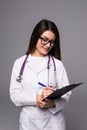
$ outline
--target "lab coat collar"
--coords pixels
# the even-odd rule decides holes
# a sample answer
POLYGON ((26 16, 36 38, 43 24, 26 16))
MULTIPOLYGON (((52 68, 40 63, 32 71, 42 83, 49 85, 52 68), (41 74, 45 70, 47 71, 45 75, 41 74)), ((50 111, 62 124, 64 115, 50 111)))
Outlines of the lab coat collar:
MULTIPOLYGON (((47 68, 48 60, 48 56, 46 56, 46 63, 47 61, 46 65, 45 63, 40 66, 39 65, 39 69, 37 71, 34 64, 32 61, 32 57, 31 54, 30 54, 27 59, 27 63, 28 67, 29 67, 36 73, 38 73, 47 68)), ((51 60, 50 59, 49 68, 52 64, 51 60)))

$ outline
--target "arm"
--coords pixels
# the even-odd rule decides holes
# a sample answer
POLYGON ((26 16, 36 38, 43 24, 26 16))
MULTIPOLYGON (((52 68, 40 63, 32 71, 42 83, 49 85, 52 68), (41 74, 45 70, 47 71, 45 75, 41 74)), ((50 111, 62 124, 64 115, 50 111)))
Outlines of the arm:
POLYGON ((10 97, 13 103, 17 106, 22 106, 31 105, 35 105, 36 103, 35 104, 36 100, 36 96, 32 93, 33 96, 32 97, 30 93, 29 95, 29 92, 25 90, 22 84, 22 83, 17 82, 16 79, 19 74, 19 73, 21 66, 22 62, 20 62, 17 60, 14 64, 11 77, 10 86, 10 97))
MULTIPOLYGON (((71 91, 68 92, 68 93, 64 95, 59 99, 54 100, 55 103, 55 107, 49 108, 49 111, 53 113, 54 114, 62 110, 63 110, 63 109, 67 104, 69 101, 71 95, 71 91)), ((60 66, 57 70, 58 73, 56 74, 56 78, 58 86, 58 88, 62 88, 61 87, 69 85, 69 82, 66 71, 62 63, 61 64, 60 66)))

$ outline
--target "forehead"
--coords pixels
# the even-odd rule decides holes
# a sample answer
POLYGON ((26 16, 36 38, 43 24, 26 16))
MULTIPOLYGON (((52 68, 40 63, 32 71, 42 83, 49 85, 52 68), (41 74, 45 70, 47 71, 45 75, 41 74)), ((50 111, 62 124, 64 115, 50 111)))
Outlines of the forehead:
POLYGON ((43 32, 41 36, 44 36, 49 38, 50 39, 55 39, 55 35, 52 31, 48 30, 44 32, 43 32))

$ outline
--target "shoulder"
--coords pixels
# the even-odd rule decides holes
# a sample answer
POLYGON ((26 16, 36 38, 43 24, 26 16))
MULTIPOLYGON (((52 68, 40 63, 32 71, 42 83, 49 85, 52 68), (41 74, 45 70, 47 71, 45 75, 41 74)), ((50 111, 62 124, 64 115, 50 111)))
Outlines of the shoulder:
POLYGON ((65 67, 62 61, 54 57, 54 60, 56 68, 57 71, 60 72, 65 70, 65 67))
POLYGON ((16 59, 14 63, 20 62, 19 63, 23 61, 25 59, 26 55, 22 56, 16 59))
POLYGON ((27 56, 25 55, 23 56, 22 56, 16 59, 14 63, 15 64, 19 64, 24 61, 25 57, 27 56))
POLYGON ((63 62, 60 60, 54 57, 53 57, 56 65, 61 66, 63 66, 63 62))
POLYGON ((18 70, 18 68, 20 68, 23 63, 24 60, 26 56, 25 54, 24 56, 22 56, 16 59, 13 64, 13 70, 16 69, 14 70, 18 70))

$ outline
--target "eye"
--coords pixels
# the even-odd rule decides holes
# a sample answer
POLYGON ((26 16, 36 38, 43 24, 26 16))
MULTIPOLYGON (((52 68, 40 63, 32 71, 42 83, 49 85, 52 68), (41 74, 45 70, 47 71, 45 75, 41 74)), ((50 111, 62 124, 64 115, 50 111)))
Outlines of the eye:
POLYGON ((55 40, 49 41, 51 42, 51 44, 55 44, 55 40))
POLYGON ((46 38, 41 39, 45 42, 47 42, 49 40, 46 38))

